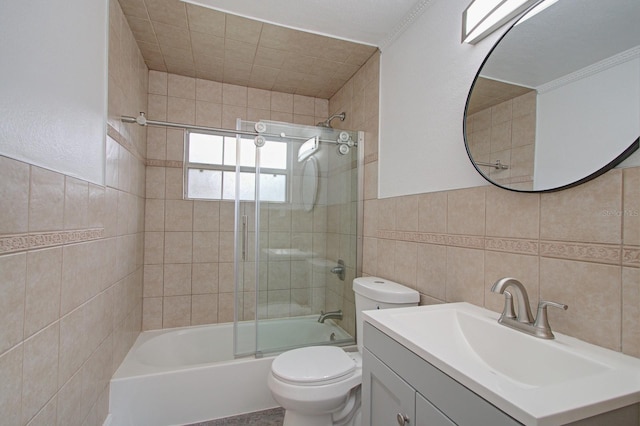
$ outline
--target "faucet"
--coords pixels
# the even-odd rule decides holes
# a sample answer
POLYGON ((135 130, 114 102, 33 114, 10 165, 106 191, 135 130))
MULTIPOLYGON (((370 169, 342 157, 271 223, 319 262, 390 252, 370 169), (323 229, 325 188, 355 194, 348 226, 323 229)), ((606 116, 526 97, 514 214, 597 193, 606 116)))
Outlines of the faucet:
POLYGON ((539 302, 535 321, 530 308, 528 295, 526 289, 522 283, 514 278, 507 277, 497 281, 492 285, 491 292, 505 295, 505 303, 503 311, 498 321, 499 323, 525 333, 544 339, 555 339, 548 321, 547 307, 550 306, 565 310, 569 309, 567 305, 554 302, 542 300, 539 302), (518 307, 517 316, 514 310, 513 299, 514 293, 517 299, 518 307), (509 290, 513 291, 513 295, 509 290))
POLYGON ((337 319, 342 320, 343 318, 343 314, 342 310, 339 310, 335 311, 331 311, 326 313, 323 311, 321 311, 320 315, 317 321, 320 323, 324 323, 326 319, 334 318, 337 319))

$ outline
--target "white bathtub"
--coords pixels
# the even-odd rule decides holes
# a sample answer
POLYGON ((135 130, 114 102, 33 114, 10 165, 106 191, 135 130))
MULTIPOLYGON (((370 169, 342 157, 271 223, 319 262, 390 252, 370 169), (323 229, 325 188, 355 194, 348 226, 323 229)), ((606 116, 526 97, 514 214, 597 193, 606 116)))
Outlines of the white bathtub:
MULTIPOLYGON (((111 426, 158 426, 181 425, 272 408, 279 406, 271 397, 266 381, 273 357, 249 357, 233 359, 233 323, 220 324, 150 331, 141 333, 111 380, 109 409, 111 426)), ((264 321, 260 326, 260 335, 273 341, 281 340, 279 346, 286 346, 292 336, 298 340, 292 345, 301 346, 309 343, 309 338, 320 338, 329 344, 332 333, 339 339, 349 338, 348 334, 328 319, 323 325, 316 321, 317 316, 310 316, 264 321)))

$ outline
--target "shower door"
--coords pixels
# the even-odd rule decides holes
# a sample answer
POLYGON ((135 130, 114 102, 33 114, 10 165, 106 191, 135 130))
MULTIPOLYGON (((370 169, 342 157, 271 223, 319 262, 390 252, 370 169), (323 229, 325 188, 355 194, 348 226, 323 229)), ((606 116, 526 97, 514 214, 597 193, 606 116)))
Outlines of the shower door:
POLYGON ((362 139, 362 133, 267 121, 258 123, 238 120, 238 130, 260 132, 257 138, 238 138, 237 148, 236 191, 240 196, 236 198, 236 245, 235 352, 237 356, 280 352, 291 348, 319 344, 354 344, 355 310, 350 283, 357 274, 358 260, 357 216, 359 211, 358 188, 358 138, 362 139), (330 319, 323 326, 317 320, 321 312, 342 310, 342 320, 330 319), (344 280, 330 270, 338 266, 338 259, 344 260, 344 280))

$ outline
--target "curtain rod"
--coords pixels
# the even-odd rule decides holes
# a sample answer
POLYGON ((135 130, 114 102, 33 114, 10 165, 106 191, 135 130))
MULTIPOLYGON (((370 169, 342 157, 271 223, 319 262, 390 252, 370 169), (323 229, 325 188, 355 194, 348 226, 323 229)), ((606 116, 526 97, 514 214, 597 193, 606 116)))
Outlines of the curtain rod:
MULTIPOLYGON (((136 118, 129 116, 121 116, 121 121, 125 123, 136 123, 142 126, 150 126, 167 127, 188 130, 197 130, 209 132, 220 133, 227 135, 234 136, 240 135, 256 137, 261 136, 277 138, 285 138, 305 141, 310 139, 313 137, 288 136, 281 134, 275 134, 261 133, 254 131, 248 131, 209 127, 205 126, 192 125, 152 120, 147 119, 144 112, 141 112, 139 116, 136 118)), ((331 143, 338 145, 343 145, 357 146, 357 142, 351 141, 350 137, 348 141, 323 139, 318 138, 318 142, 331 143)))

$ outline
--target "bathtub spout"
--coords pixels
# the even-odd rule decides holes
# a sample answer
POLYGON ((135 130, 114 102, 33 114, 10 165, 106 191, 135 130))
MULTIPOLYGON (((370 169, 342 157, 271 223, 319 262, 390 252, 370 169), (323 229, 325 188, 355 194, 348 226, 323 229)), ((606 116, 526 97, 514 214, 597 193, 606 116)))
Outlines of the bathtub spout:
POLYGON ((343 316, 342 310, 336 310, 338 311, 333 311, 325 313, 322 310, 317 321, 320 323, 324 323, 326 319, 333 318, 337 319, 342 320, 343 316))

